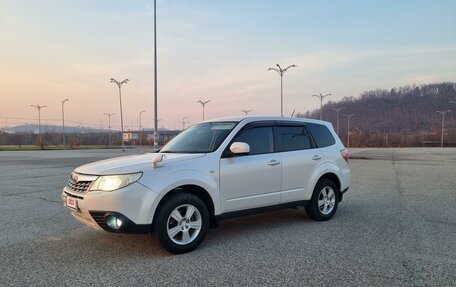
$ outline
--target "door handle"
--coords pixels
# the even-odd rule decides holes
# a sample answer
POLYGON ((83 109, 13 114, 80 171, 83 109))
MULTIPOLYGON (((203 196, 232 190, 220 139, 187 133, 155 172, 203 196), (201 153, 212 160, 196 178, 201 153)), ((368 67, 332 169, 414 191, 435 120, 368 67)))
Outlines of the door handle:
POLYGON ((322 157, 318 155, 314 155, 312 158, 312 160, 320 160, 321 158, 322 157))
POLYGON ((276 160, 272 160, 268 162, 268 165, 273 166, 280 164, 280 162, 276 160))

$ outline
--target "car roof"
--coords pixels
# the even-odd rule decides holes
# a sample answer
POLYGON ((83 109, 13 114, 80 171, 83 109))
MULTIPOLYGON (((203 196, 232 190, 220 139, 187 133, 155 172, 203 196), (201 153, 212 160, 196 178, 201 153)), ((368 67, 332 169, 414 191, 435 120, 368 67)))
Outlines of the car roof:
POLYGON ((263 121, 284 121, 291 122, 289 121, 299 122, 318 123, 326 125, 331 125, 331 123, 325 121, 306 118, 287 117, 273 116, 242 116, 240 117, 228 117, 213 119, 205 121, 206 122, 223 122, 230 121, 239 122, 244 121, 248 122, 263 121))

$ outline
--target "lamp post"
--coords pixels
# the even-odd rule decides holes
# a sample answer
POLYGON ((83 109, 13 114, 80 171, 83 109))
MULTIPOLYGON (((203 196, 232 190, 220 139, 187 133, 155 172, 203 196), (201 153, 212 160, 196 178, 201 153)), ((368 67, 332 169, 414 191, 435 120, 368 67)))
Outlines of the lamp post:
POLYGON ((28 128, 29 123, 27 122, 25 123, 26 127, 24 130, 24 145, 27 145, 27 136, 28 130, 29 126, 28 128))
POLYGON ((244 109, 240 111, 244 113, 245 113, 246 117, 247 116, 249 112, 254 111, 251 109, 247 110, 244 109))
POLYGON ((111 134, 111 116, 115 115, 115 113, 102 113, 107 116, 108 116, 108 127, 109 135, 108 133, 109 141, 109 145, 112 145, 111 134))
POLYGON ((441 146, 443 149, 444 135, 444 128, 445 118, 445 114, 451 112, 451 110, 448 110, 444 111, 436 111, 436 112, 441 114, 442 116, 441 134, 441 146))
POLYGON ((157 21, 156 4, 156 0, 154 0, 154 151, 158 151, 158 114, 157 101, 158 103, 157 96, 157 44, 157 32, 156 25, 157 21))
POLYGON ((332 110, 336 111, 337 117, 336 123, 337 135, 339 135, 339 112, 344 109, 345 109, 345 107, 342 107, 338 108, 333 108, 332 110))
POLYGON ((141 117, 142 113, 146 112, 145 111, 144 109, 143 111, 139 112, 139 138, 140 148, 142 145, 142 132, 141 117))
POLYGON ((189 118, 185 117, 181 119, 183 120, 181 121, 182 125, 182 130, 185 130, 185 124, 187 123, 189 123, 185 120, 189 118))
POLYGON ((66 100, 62 100, 62 138, 63 146, 65 146, 65 127, 64 110, 64 103, 70 100, 68 99, 64 99, 66 100))
POLYGON ((41 122, 40 113, 41 109, 46 107, 48 106, 33 105, 29 105, 32 107, 36 108, 38 112, 38 116, 39 130, 39 141, 40 147, 42 150, 43 146, 42 144, 41 129, 41 122))
POLYGON ((347 148, 351 147, 350 146, 350 118, 356 115, 354 114, 348 114, 350 115, 345 115, 343 116, 347 117, 347 148))
POLYGON ((209 100, 205 101, 199 100, 195 103, 198 103, 202 105, 202 109, 203 115, 202 113, 203 117, 203 122, 205 119, 205 105, 211 101, 209 100))
POLYGON ((281 115, 283 118, 283 76, 288 69, 293 68, 298 66, 294 64, 289 66, 284 69, 281 68, 279 64, 277 64, 275 65, 279 68, 268 68, 268 71, 275 71, 279 74, 281 81, 281 115))
POLYGON ((319 95, 313 95, 313 97, 315 97, 319 98, 321 103, 320 108, 320 120, 322 120, 322 103, 324 98, 332 95, 330 94, 328 94, 324 95, 320 93, 319 95))
POLYGON ((125 151, 124 138, 123 119, 122 106, 121 87, 122 85, 127 83, 129 80, 130 79, 126 79, 120 82, 116 80, 113 78, 111 78, 110 81, 111 83, 115 83, 118 87, 119 91, 120 105, 121 125, 121 135, 122 151, 125 151))

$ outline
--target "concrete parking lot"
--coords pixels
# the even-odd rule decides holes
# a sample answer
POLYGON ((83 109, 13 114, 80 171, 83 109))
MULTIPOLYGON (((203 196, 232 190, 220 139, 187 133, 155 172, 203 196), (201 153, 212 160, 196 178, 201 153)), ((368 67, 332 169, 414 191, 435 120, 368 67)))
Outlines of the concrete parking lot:
MULTIPOLYGON (((121 155, 118 150, 0 152, 0 286, 98 285, 129 286, 182 286, 193 285, 216 286, 265 285, 304 286, 308 285, 357 286, 366 285, 447 286, 456 285, 456 149, 351 149, 353 177, 351 188, 344 198, 334 218, 327 222, 315 222, 308 218, 303 210, 292 209, 223 221, 217 229, 210 229, 205 241, 196 251, 178 256, 167 253, 161 249, 156 238, 149 235, 119 235, 90 229, 78 223, 60 203, 60 192, 73 168, 84 163, 121 155)), ((139 152, 131 149, 128 154, 139 152)))

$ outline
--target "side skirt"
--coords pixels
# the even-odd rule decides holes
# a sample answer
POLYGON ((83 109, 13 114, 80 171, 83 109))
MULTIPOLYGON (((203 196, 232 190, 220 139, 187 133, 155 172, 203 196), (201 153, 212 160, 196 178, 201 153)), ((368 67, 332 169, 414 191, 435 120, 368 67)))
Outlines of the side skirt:
POLYGON ((243 210, 235 211, 224 213, 217 215, 215 215, 214 219, 216 226, 221 221, 229 219, 252 215, 261 213, 270 212, 283 209, 291 208, 295 208, 299 206, 305 206, 309 204, 311 200, 303 200, 299 201, 296 201, 280 204, 269 206, 255 208, 243 210))

